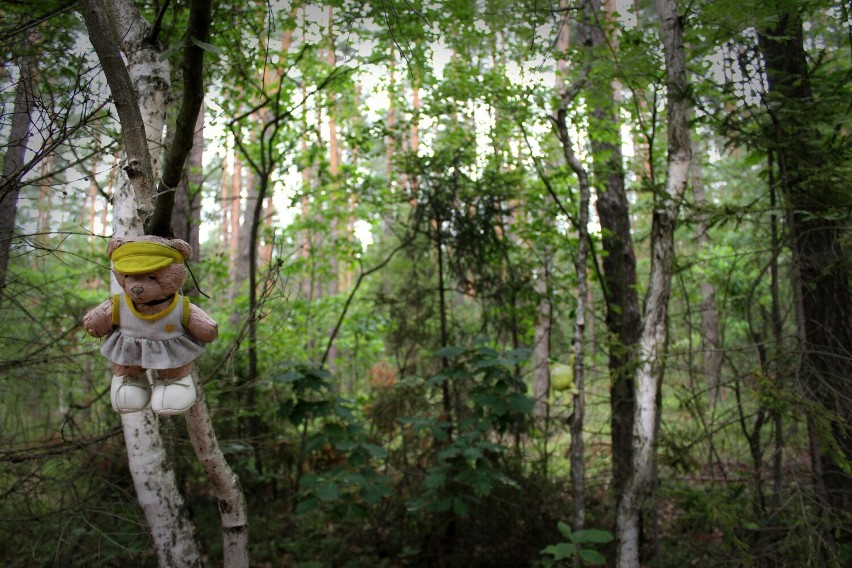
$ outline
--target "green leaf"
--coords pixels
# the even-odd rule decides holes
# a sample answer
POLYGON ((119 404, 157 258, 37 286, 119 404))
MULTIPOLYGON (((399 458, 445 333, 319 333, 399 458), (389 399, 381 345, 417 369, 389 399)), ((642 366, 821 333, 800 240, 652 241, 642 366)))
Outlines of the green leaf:
POLYGON ((385 458, 388 454, 387 450, 380 446, 373 444, 365 443, 361 445, 372 457, 381 459, 385 458))
POLYGON ((531 413, 535 405, 535 401, 529 396, 518 393, 513 393, 506 398, 510 407, 514 412, 525 414, 531 413))
POLYGON ((553 556, 555 560, 562 560, 571 557, 576 552, 576 546, 572 543, 561 543, 548 546, 541 551, 542 554, 549 554, 553 556))
POLYGON ((600 565, 605 563, 605 557, 597 551, 590 549, 580 549, 579 554, 583 561, 589 564, 596 565, 600 565))
POLYGON ((453 498, 453 512, 458 516, 466 516, 468 512, 468 507, 466 503, 462 499, 458 498, 453 498))
POLYGON ((276 382, 280 382, 285 383, 298 381, 301 378, 301 374, 295 371, 289 371, 282 374, 274 375, 272 376, 272 380, 276 382))
POLYGON ((221 49, 217 46, 200 40, 194 37, 190 37, 192 43, 205 51, 221 56, 223 53, 221 49))
POLYGON ((571 530, 570 526, 565 523, 560 521, 557 526, 562 535, 570 539, 572 534, 572 530, 571 530))
POLYGON ((572 541, 578 544, 583 543, 608 543, 613 540, 613 536, 610 532, 596 529, 589 529, 587 530, 582 530, 574 532, 572 538, 571 536, 572 541))
POLYGON ((316 497, 308 497, 299 503, 296 507, 295 512, 298 514, 304 514, 312 511, 318 507, 318 501, 316 497))
POLYGON ((180 42, 176 42, 173 44, 162 53, 160 55, 158 59, 161 62, 166 60, 184 45, 180 42))
POLYGON ((316 492, 317 497, 324 502, 329 502, 338 499, 340 495, 340 491, 336 482, 330 480, 326 480, 320 484, 316 492))
POLYGON ((436 352, 436 356, 443 358, 453 358, 457 356, 466 352, 466 348, 459 346, 451 346, 449 347, 444 347, 440 349, 436 352))
POLYGON ((440 472, 432 473, 427 476, 424 481, 425 485, 428 489, 437 489, 443 486, 445 482, 445 474, 440 472))

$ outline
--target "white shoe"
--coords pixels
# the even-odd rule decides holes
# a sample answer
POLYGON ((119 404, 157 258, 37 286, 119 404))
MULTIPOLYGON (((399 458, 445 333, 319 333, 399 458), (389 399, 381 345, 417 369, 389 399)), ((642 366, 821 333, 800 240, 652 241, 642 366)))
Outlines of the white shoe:
POLYGON ((128 413, 138 412, 144 409, 148 405, 151 398, 151 388, 146 375, 144 374, 137 377, 123 376, 113 376, 111 386, 110 398, 113 410, 123 414, 128 413))
POLYGON ((151 407, 154 412, 159 415, 175 415, 182 414, 189 410, 195 402, 196 398, 196 391, 191 374, 182 378, 174 380, 160 379, 155 379, 151 401, 151 407))

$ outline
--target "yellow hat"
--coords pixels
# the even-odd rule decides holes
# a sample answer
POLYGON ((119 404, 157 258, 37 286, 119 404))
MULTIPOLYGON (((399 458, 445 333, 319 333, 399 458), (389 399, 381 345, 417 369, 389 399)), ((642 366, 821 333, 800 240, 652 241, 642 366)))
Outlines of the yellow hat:
POLYGON ((110 257, 114 263, 115 270, 124 274, 141 274, 156 271, 168 266, 176 261, 183 262, 184 258, 180 252, 168 246, 149 242, 128 242, 115 249, 110 257))

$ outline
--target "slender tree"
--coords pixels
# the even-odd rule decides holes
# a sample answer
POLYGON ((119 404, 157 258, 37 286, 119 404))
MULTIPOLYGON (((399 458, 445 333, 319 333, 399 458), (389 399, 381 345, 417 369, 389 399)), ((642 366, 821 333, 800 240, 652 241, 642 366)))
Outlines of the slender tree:
MULTIPOLYGON (((632 466, 633 436, 633 420, 636 394, 634 385, 636 349, 641 332, 641 320, 637 287, 636 262, 630 225, 629 206, 622 162, 620 123, 615 102, 619 97, 613 91, 612 81, 604 74, 590 73, 588 80, 587 95, 590 108, 590 144, 593 155, 593 173, 596 192, 596 208, 602 229, 603 267, 603 287, 606 304, 606 324, 610 332, 608 343, 609 371, 611 378, 610 403, 611 407, 613 493, 620 500, 632 466)), ((600 0, 584 0, 582 4, 582 17, 578 25, 578 43, 592 49, 591 57, 603 57, 609 48, 600 0)))
POLYGON ((667 339, 668 302, 671 292, 671 281, 674 252, 674 235, 679 207, 687 186, 691 157, 691 148, 688 121, 690 106, 682 22, 674 0, 656 0, 656 6, 660 21, 660 28, 666 67, 668 156, 665 187, 655 192, 651 234, 651 269, 645 300, 644 323, 640 340, 639 365, 636 380, 636 403, 633 427, 633 465, 622 497, 618 504, 616 524, 617 562, 621 568, 639 568, 639 529, 640 509, 654 475, 655 453, 659 419, 658 405, 667 339))
MULTIPOLYGON (((37 66, 34 56, 25 52, 18 63, 19 75, 15 93, 15 102, 7 146, 3 164, 2 193, 0 193, 0 303, 2 301, 6 283, 6 276, 12 242, 14 234, 18 197, 26 152, 31 130, 31 117, 35 104, 35 82, 34 77, 37 71, 37 66)), ((27 41, 27 48, 31 42, 27 41)))

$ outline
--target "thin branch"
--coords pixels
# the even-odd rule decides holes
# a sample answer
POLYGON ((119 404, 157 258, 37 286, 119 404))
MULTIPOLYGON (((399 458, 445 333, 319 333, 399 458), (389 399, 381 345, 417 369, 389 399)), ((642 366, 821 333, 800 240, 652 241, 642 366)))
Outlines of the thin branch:
POLYGON ((332 347, 334 341, 342 326, 343 321, 354 298, 363 280, 368 276, 384 268, 392 259, 395 254, 410 244, 412 239, 403 242, 391 251, 387 257, 382 262, 366 271, 362 271, 359 276, 345 302, 343 308, 327 342, 326 348, 320 361, 320 367, 324 367, 332 347))
POLYGON ((184 74, 183 96, 175 127, 175 135, 166 153, 162 175, 155 199, 155 209, 146 227, 146 233, 166 237, 171 237, 171 217, 174 206, 175 192, 183 175, 186 160, 192 148, 196 121, 204 98, 203 63, 205 51, 198 42, 207 42, 212 18, 212 7, 211 0, 191 0, 189 14, 189 20, 185 37, 183 68, 184 74))
POLYGON ((77 4, 77 0, 72 0, 43 15, 27 21, 17 26, 0 36, 0 42, 7 42, 13 37, 45 22, 54 17, 70 10, 77 4))
POLYGON ((165 14, 170 4, 170 0, 165 0, 159 11, 153 24, 148 34, 143 41, 142 43, 153 44, 157 41, 165 14))

